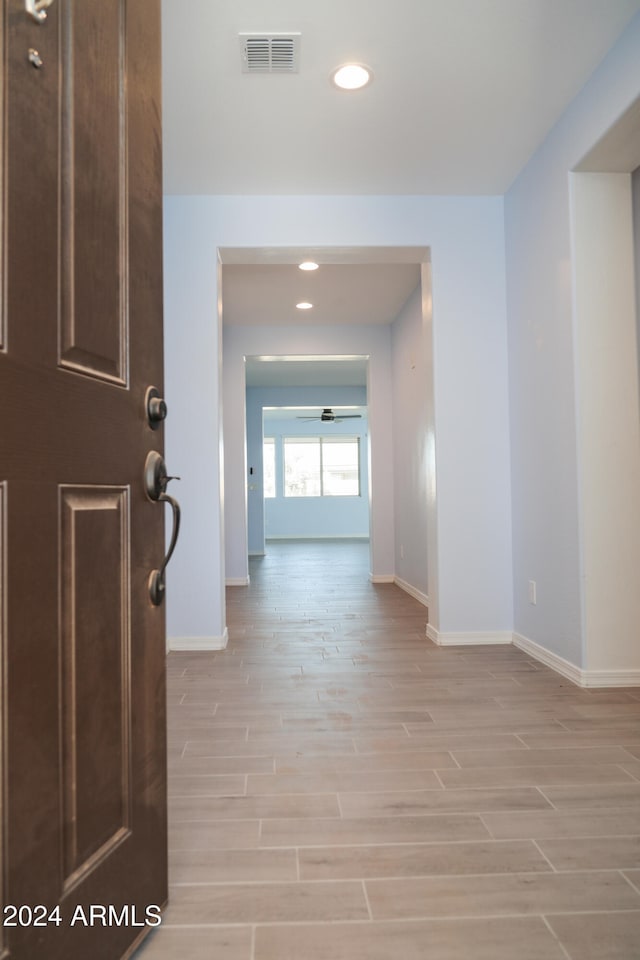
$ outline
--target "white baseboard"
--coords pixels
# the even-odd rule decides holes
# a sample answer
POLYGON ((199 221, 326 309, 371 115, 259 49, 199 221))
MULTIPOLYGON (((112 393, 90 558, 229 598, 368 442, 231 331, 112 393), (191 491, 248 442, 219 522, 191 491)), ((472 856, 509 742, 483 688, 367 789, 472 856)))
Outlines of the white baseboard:
POLYGON ((168 637, 168 650, 173 651, 218 651, 226 649, 228 642, 228 631, 225 626, 224 634, 220 636, 180 637, 168 637))
POLYGON ((513 636, 511 632, 507 631, 485 631, 463 632, 440 632, 434 628, 431 624, 428 624, 426 630, 427 637, 435 643, 439 645, 480 645, 511 644, 513 640, 513 636))
POLYGON ((578 685, 583 687, 583 671, 575 665, 544 647, 520 634, 513 633, 513 645, 532 657, 578 685))
POLYGON ((417 600, 427 608, 429 605, 429 599, 427 595, 399 577, 394 577, 394 581, 397 586, 417 600))
POLYGON ((590 688, 621 687, 640 687, 640 670, 603 670, 581 671, 582 675, 582 686, 590 688))
POLYGON ((395 575, 391 574, 375 575, 370 572, 369 577, 370 582, 376 584, 385 584, 389 583, 393 584, 395 581, 395 575))
POLYGON ((633 687, 640 686, 640 670, 613 669, 609 670, 584 670, 537 643, 517 633, 513 633, 513 644, 524 652, 568 679, 580 687, 591 688, 618 687, 633 687))
POLYGON ((245 577, 231 578, 227 578, 225 581, 225 585, 228 587, 243 586, 248 586, 250 583, 250 576, 245 577))

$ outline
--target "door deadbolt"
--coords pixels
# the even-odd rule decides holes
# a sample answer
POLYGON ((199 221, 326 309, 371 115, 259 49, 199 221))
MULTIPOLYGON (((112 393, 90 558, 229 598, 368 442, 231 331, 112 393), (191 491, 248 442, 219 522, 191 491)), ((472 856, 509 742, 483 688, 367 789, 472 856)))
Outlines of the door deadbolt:
POLYGON ((166 419, 168 411, 167 405, 165 401, 161 396, 157 388, 150 386, 147 390, 145 398, 145 407, 148 424, 153 430, 157 430, 161 423, 166 419))

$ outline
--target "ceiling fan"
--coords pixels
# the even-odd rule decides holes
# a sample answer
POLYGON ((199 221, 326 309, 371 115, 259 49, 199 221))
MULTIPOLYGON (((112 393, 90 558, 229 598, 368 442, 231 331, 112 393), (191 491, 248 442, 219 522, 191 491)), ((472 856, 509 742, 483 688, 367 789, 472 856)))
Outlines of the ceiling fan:
POLYGON ((336 416, 330 408, 324 408, 320 416, 309 417, 299 416, 297 418, 308 422, 315 421, 339 423, 347 419, 357 419, 361 418, 361 414, 345 414, 336 416))

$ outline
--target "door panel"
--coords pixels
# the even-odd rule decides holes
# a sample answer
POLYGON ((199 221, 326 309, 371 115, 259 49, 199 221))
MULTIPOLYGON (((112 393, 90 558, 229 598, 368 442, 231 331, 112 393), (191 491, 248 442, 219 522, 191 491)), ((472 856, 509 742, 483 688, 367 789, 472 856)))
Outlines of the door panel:
POLYGON ((112 847, 122 841, 131 828, 130 769, 131 747, 131 711, 129 601, 129 567, 128 492, 126 488, 61 488, 62 660, 61 726, 63 731, 63 784, 64 884, 66 889, 111 852, 112 847))
MULTIPOLYGON (((6 132, 5 99, 7 63, 6 48, 6 7, 3 3, 0 9, 0 157, 4 158, 6 154, 6 132)), ((0 160, 0 264, 5 265, 5 255, 6 204, 4 163, 0 160)), ((0 293, 0 353, 4 352, 6 344, 6 303, 3 289, 0 293)), ((0 944, 2 943, 2 935, 0 931, 0 944)), ((2 949, 0 945, 0 957, 2 956, 2 949)))
POLYGON ((122 0, 102 0, 98 3, 68 4, 62 10, 61 59, 64 66, 61 96, 61 164, 60 175, 62 243, 61 256, 61 365, 126 385, 127 306, 126 147, 127 88, 125 73, 125 7, 122 0))
POLYGON ((25 15, 24 0, 2 0, 6 64, 2 74, 5 131, 3 236, 6 250, 1 313, 5 320, 0 369, 3 427, 0 436, 0 542, 5 544, 4 575, 0 569, 0 640, 4 641, 3 698, 5 792, 0 791, 3 902, 60 908, 61 925, 5 927, 0 947, 11 960, 118 960, 145 931, 146 908, 166 900, 165 624, 163 608, 150 604, 147 579, 164 554, 164 505, 149 501, 143 487, 144 463, 151 448, 162 452, 163 430, 151 430, 144 411, 147 386, 162 388, 162 266, 159 0, 55 0, 42 27, 25 15), (75 909, 113 905, 121 923, 70 924, 75 909), (28 61, 28 49, 37 49, 44 66, 36 70, 28 61))
MULTIPOLYGON (((6 519, 5 515, 6 495, 6 484, 0 481, 0 704, 7 704, 6 672, 6 519)), ((7 823, 6 788, 6 729, 5 710, 0 708, 0 900, 3 905, 6 901, 6 868, 7 864, 6 851, 7 823)), ((0 925, 0 958, 6 957, 6 940, 4 927, 0 925)))

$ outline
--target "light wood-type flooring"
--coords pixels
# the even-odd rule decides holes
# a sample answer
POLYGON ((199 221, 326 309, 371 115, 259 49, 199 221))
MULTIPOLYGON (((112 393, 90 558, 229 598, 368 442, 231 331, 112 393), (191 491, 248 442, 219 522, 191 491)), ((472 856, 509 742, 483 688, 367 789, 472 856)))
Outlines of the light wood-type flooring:
POLYGON ((170 902, 163 923, 136 955, 136 960, 566 960, 638 960, 640 956, 640 689, 582 690, 511 646, 438 648, 425 638, 426 609, 396 586, 368 582, 368 544, 353 542, 269 542, 267 556, 251 560, 251 586, 227 590, 229 649, 219 653, 173 653, 169 655, 170 902))

